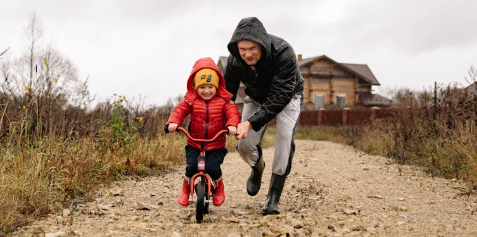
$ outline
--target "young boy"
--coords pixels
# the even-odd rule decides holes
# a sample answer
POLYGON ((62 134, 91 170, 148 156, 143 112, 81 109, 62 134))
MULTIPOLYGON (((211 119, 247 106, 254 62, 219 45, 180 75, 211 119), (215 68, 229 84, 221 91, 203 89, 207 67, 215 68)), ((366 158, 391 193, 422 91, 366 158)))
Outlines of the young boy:
MULTIPOLYGON (((177 105, 172 112, 166 124, 166 128, 170 132, 176 131, 177 127, 181 125, 185 117, 190 114, 190 121, 188 129, 192 137, 202 139, 212 138, 219 131, 227 128, 229 131, 229 135, 235 135, 237 126, 240 121, 241 117, 237 107, 231 100, 232 96, 226 89, 224 78, 222 74, 212 59, 208 57, 197 60, 190 74, 187 84, 187 92, 182 102, 177 105)), ((226 140, 225 136, 221 136, 213 142, 205 144, 206 155, 207 159, 206 171, 216 184, 216 190, 213 199, 213 204, 216 206, 222 205, 225 199, 224 187, 220 165, 222 164, 227 151, 225 147, 226 140)), ((181 206, 188 206, 190 192, 189 183, 190 179, 197 171, 197 158, 199 155, 201 143, 187 139, 187 144, 185 148, 187 164, 182 190, 177 201, 181 206)))

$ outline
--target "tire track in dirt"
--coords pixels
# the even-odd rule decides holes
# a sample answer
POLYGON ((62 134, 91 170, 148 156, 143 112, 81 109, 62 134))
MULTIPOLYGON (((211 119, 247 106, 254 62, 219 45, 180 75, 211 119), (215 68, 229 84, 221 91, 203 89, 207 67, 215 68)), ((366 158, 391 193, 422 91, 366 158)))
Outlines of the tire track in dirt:
POLYGON ((181 207, 175 202, 182 183, 183 167, 159 177, 147 177, 140 181, 121 181, 98 191, 96 200, 90 203, 78 204, 57 214, 35 222, 15 232, 13 236, 194 236, 371 236, 477 236, 477 199, 475 195, 460 195, 470 188, 461 181, 430 177, 414 167, 391 165, 386 158, 368 155, 344 145, 320 141, 296 140, 297 146, 291 174, 287 180, 280 203, 281 215, 262 217, 261 209, 267 193, 270 177, 273 148, 264 149, 264 156, 266 164, 262 187, 258 195, 254 197, 247 196, 245 185, 250 169, 235 152, 228 154, 223 165, 226 201, 221 207, 211 207, 211 213, 205 216, 202 224, 196 224, 194 206, 181 207))

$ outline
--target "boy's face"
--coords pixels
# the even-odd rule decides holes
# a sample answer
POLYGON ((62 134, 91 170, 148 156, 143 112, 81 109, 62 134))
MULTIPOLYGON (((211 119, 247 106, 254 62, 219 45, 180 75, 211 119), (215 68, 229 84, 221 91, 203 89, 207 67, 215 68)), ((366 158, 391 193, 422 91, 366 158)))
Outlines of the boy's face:
POLYGON ((207 84, 206 84, 199 86, 197 89, 198 94, 205 100, 210 100, 216 93, 217 89, 215 86, 207 84))
POLYGON ((259 44, 253 41, 247 40, 241 40, 237 42, 237 44, 240 55, 242 58, 247 64, 247 65, 252 66, 257 64, 261 57, 261 48, 259 44))

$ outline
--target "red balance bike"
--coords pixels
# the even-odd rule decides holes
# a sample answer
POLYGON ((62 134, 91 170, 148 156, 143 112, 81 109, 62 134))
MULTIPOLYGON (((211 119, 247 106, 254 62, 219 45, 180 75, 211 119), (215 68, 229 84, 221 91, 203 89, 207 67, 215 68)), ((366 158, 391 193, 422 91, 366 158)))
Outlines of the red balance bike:
POLYGON ((226 129, 219 131, 213 138, 209 139, 201 139, 193 138, 186 129, 178 126, 177 130, 181 131, 190 139, 196 142, 201 142, 201 147, 199 156, 197 157, 198 165, 198 173, 192 176, 190 180, 190 191, 189 202, 195 202, 196 210, 196 219, 199 224, 203 219, 204 214, 209 214, 209 204, 212 203, 213 194, 215 193, 215 185, 210 177, 206 172, 206 155, 205 148, 204 144, 211 142, 215 140, 224 134, 228 133, 228 130, 226 129))

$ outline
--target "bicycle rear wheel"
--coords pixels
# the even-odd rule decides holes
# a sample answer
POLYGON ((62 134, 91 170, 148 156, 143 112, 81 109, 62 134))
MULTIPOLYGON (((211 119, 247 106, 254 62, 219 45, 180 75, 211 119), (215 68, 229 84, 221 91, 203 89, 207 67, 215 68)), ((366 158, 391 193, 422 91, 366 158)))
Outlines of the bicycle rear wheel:
POLYGON ((205 187, 205 186, 203 182, 198 182, 196 185, 196 194, 197 198, 196 205, 196 219, 199 224, 203 219, 206 209, 205 187))

